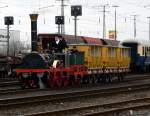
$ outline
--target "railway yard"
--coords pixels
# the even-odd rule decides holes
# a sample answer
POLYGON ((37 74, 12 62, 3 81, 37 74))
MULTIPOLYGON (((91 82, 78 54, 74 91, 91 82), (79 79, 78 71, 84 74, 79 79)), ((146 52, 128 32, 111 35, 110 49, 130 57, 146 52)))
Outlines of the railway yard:
POLYGON ((102 116, 106 115, 111 116, 129 116, 127 115, 136 116, 149 116, 150 98, 150 83, 149 74, 141 75, 132 75, 126 76, 124 82, 118 83, 116 79, 111 83, 104 83, 90 84, 60 88, 30 89, 21 89, 17 80, 18 79, 0 79, 0 111, 2 116, 18 116, 22 115, 31 116, 93 116, 98 115, 96 116, 102 115, 102 116))
POLYGON ((0 29, 0 57, 0 116, 150 116, 150 33, 150 16, 143 16, 149 13, 145 12, 150 3, 141 1, 134 1, 130 7, 133 9, 135 8, 137 13, 139 6, 143 12, 141 15, 129 14, 134 11, 128 9, 132 2, 128 0, 122 0, 122 7, 119 1, 110 0, 105 3, 105 0, 101 3, 95 0, 43 0, 31 0, 27 2, 24 0, 20 1, 16 0, 13 1, 7 0, 0 3, 0 8, 5 8, 5 10, 0 10, 1 13, 6 10, 5 15, 10 12, 10 16, 4 16, 4 25, 6 29, 0 29), (133 38, 131 34, 131 23, 129 19, 134 21, 133 30, 133 38), (143 17, 147 17, 149 26, 149 31, 146 29, 147 27, 143 17), (137 34, 136 29, 140 27, 135 24, 140 20, 141 16, 140 29, 137 34), (56 13, 56 12, 60 6, 61 14, 56 13), (107 26, 105 22, 109 22, 113 26, 107 26), (124 11, 135 19, 129 18, 124 11), (117 11, 117 7, 124 8, 117 11), (136 3, 138 3, 138 7, 134 7, 136 3), (112 14, 114 11, 114 17, 112 14))

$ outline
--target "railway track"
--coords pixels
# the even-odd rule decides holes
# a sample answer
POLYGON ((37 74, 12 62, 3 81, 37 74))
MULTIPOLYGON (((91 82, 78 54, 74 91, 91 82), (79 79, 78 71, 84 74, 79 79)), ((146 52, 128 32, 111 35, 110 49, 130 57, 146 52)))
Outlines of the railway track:
POLYGON ((115 102, 103 104, 99 105, 99 104, 87 106, 85 106, 70 108, 66 109, 58 110, 43 112, 34 113, 25 115, 26 116, 54 116, 58 115, 61 116, 66 115, 70 116, 69 115, 75 116, 79 115, 77 116, 103 116, 107 114, 115 114, 115 113, 124 111, 129 110, 135 110, 145 108, 149 108, 150 106, 150 97, 144 97, 146 98, 138 99, 133 99, 119 102, 115 102))
MULTIPOLYGON (((150 87, 150 83, 147 81, 143 81, 143 84, 141 80, 140 83, 139 84, 137 79, 137 83, 133 85, 134 82, 130 82, 131 84, 130 85, 126 85, 115 87, 110 87, 101 89, 101 86, 97 87, 97 89, 94 88, 90 90, 86 90, 90 88, 83 89, 79 91, 75 90, 77 91, 68 92, 67 90, 65 93, 63 89, 62 91, 64 92, 54 92, 50 90, 44 90, 51 93, 43 95, 45 94, 43 94, 34 96, 29 96, 10 98, 0 99, 0 109, 6 109, 18 107, 23 106, 29 106, 33 105, 42 104, 49 102, 57 103, 58 102, 62 101, 67 101, 78 100, 82 98, 91 98, 96 96, 97 97, 102 97, 116 95, 123 93, 124 94, 132 93, 136 93, 140 91, 147 91, 150 87)), ((64 113, 72 111, 69 108, 67 112, 66 109, 61 109, 63 110, 52 112, 46 112, 32 113, 32 115, 39 115, 43 113, 43 115, 50 115, 49 113, 55 114, 57 112, 59 113, 64 111, 64 113)), ((100 114, 96 114, 97 113, 102 113, 102 112, 92 112, 93 114, 98 115, 100 114)), ((76 108, 80 111, 79 108, 75 107, 75 108, 72 108, 72 110, 76 111, 76 108)), ((86 112, 87 114, 85 115, 92 115, 91 112, 86 112)), ((28 90, 32 92, 35 91, 37 90, 28 90)), ((88 106, 84 106, 86 111, 86 107, 90 107, 88 106)), ((121 84, 129 83, 129 82, 125 83, 123 83, 121 84)), ((96 108, 96 107, 98 104, 94 107, 96 108)), ((129 81, 131 79, 130 77, 129 81)), ((110 86, 112 86, 111 83, 110 86)), ((144 76, 147 77, 149 76, 144 76)), ((24 91, 23 89, 22 92, 24 91)), ((96 110, 91 110, 94 111, 96 110)), ((103 105, 105 105, 104 103, 103 105)), ((30 113, 29 115, 31 115, 30 113)), ((18 92, 19 94, 19 91, 18 92)), ((82 108, 81 109, 82 111, 82 108)), ((84 113, 83 114, 84 116, 84 113)))
POLYGON ((123 93, 131 93, 141 91, 145 91, 150 88, 150 83, 142 83, 144 84, 139 84, 127 86, 113 88, 103 89, 99 89, 85 90, 73 92, 67 92, 51 94, 48 94, 36 96, 20 97, 12 98, 8 98, 0 99, 0 108, 4 108, 13 107, 23 106, 31 104, 34 105, 32 104, 51 102, 63 101, 67 100, 71 100, 83 98, 85 97, 88 98, 96 96, 96 97, 98 96, 103 97, 111 95, 115 95, 123 93))
POLYGON ((2 82, 0 82, 0 95, 1 93, 2 92, 7 91, 11 91, 21 89, 20 84, 20 82, 18 81, 13 80, 15 81, 2 82))
POLYGON ((6 77, 4 78, 0 77, 0 82, 12 81, 17 80, 17 78, 11 77, 6 77))
MULTIPOLYGON (((101 91, 110 91, 108 90, 112 91, 112 89, 121 88, 125 88, 123 89, 130 88, 131 88, 135 86, 136 85, 135 83, 137 83, 137 86, 143 86, 143 83, 141 83, 143 81, 140 81, 140 84, 138 81, 141 80, 149 79, 148 76, 149 75, 145 75, 142 79, 140 78, 135 81, 134 80, 134 79, 130 77, 128 81, 126 80, 125 82, 119 83, 116 87, 116 83, 107 84, 99 85, 100 84, 92 85, 82 85, 78 87, 74 86, 74 87, 63 88, 59 89, 55 88, 57 89, 50 88, 42 89, 25 89, 25 90, 18 88, 4 89, 0 89, 0 94, 1 96, 10 95, 20 96, 20 94, 31 93, 32 95, 32 92, 44 92, 49 93, 47 92, 53 93, 54 91, 54 95, 56 93, 57 95, 57 90, 59 93, 59 91, 63 92, 61 91, 68 91, 69 89, 74 91, 74 90, 76 91, 77 90, 81 91, 79 90, 83 91, 81 90, 89 90, 89 92, 94 91, 100 90, 101 91), (131 82, 128 82, 129 81, 131 82), (134 85, 133 83, 134 82, 134 85)), ((10 84, 12 83, 7 82, 9 83, 4 83, 4 85, 10 84)), ((145 80, 147 81, 149 80, 145 80)))
POLYGON ((0 87, 9 86, 16 85, 20 85, 19 81, 9 81, 7 82, 0 82, 0 87))
MULTIPOLYGON (((46 91, 57 90, 55 89, 48 88, 46 89, 25 89, 25 90, 20 87, 20 83, 17 81, 10 81, 8 82, 0 82, 0 95, 1 95, 16 94, 14 95, 21 93, 33 92, 40 91, 46 91)), ((150 75, 143 75, 142 79, 141 76, 142 75, 130 75, 128 78, 127 76, 123 83, 125 84, 131 82, 136 81, 149 79, 150 77, 150 75)), ((100 83, 96 84, 91 85, 93 84, 86 85, 82 85, 78 87, 76 86, 71 87, 72 88, 81 89, 79 88, 84 88, 89 86, 90 87, 95 87, 103 85, 105 85, 105 82, 104 84, 100 83)), ((112 81, 111 86, 112 86, 117 83, 113 82, 112 81)), ((69 87, 68 88, 64 88, 61 90, 71 88, 69 87)), ((106 84, 108 84, 107 82, 106 84)), ((58 89, 60 90, 62 89, 58 89)))

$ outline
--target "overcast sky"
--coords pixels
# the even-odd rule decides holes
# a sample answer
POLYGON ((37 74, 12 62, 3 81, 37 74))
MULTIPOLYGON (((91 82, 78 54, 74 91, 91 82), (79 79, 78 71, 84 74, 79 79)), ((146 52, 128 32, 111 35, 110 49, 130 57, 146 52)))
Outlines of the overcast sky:
MULTIPOLYGON (((100 6, 107 4, 110 6, 106 7, 106 20, 106 36, 108 39, 108 31, 114 29, 114 10, 113 5, 118 5, 117 12, 117 25, 118 39, 121 40, 132 38, 134 37, 134 23, 132 14, 133 15, 137 15, 136 26, 137 35, 137 39, 146 40, 150 39, 149 38, 148 34, 149 30, 149 23, 147 17, 149 17, 150 15, 150 1, 148 0, 66 0, 65 3, 66 4, 65 11, 65 30, 66 34, 74 34, 74 21, 72 16, 71 18, 70 7, 72 5, 82 5, 83 7, 83 13, 81 17, 78 17, 78 30, 77 34, 79 35, 102 38, 103 30, 103 8, 100 6)), ((55 25, 55 16, 60 15, 60 1, 58 0, 0 0, 0 28, 5 30, 6 26, 4 24, 4 16, 14 16, 14 25, 10 27, 13 30, 20 30, 21 34, 21 40, 25 41, 30 42, 30 21, 29 14, 32 13, 39 13, 38 22, 38 33, 56 33, 58 29, 57 30, 57 25, 55 25), (9 7, 4 7, 7 6, 9 7)))

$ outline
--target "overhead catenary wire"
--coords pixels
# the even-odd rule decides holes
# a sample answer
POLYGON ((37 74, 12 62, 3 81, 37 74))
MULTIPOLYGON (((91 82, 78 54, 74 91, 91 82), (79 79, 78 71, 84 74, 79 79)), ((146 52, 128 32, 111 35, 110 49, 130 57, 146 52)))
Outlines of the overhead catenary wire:
MULTIPOLYGON (((82 4, 83 7, 88 9, 86 9, 87 13, 88 11, 92 14, 88 14, 90 18, 89 19, 87 18, 81 18, 82 26, 83 25, 86 25, 86 23, 90 23, 91 25, 98 26, 95 24, 99 23, 99 19, 98 18, 95 22, 94 20, 98 17, 99 18, 100 16, 101 22, 100 22, 102 25, 102 13, 97 12, 97 8, 96 10, 92 8, 89 7, 92 7, 88 4, 92 3, 91 5, 95 6, 97 5, 93 3, 92 0, 84 1, 86 0, 80 0, 82 4), (96 15, 98 16, 93 18, 94 15, 96 15), (82 20, 86 20, 85 19, 87 20, 85 22, 83 21, 82 20)), ((119 21, 120 24, 121 22, 122 26, 125 22, 128 26, 128 24, 132 22, 132 21, 129 20, 132 19, 127 17, 130 16, 126 13, 125 15, 124 12, 120 11, 117 13, 117 17, 119 21)), ((136 7, 140 8, 142 7, 138 5, 140 4, 144 4, 145 3, 144 0, 143 1, 143 3, 141 0, 138 2, 134 0, 135 1, 125 1, 119 2, 117 3, 121 6, 119 7, 125 7, 121 5, 124 4, 125 4, 136 7)), ((27 2, 26 0, 25 4, 21 3, 15 3, 11 2, 10 5, 16 7, 14 6, 19 7, 24 7, 21 5, 24 5, 26 7, 30 7, 32 3, 33 4, 35 4, 31 1, 32 2, 27 2)), ((52 12, 48 14, 49 13, 41 12, 41 16, 42 14, 45 18, 43 19, 42 17, 42 22, 46 22, 46 26, 49 22, 50 24, 50 20, 45 16, 52 16, 55 14, 53 13, 52 12)), ((114 15, 113 11, 110 10, 109 14, 107 14, 106 25, 111 25, 112 27, 112 24, 109 24, 113 22, 110 20, 113 15, 114 15)), ((142 24, 146 25, 148 23, 144 23, 146 22, 146 18, 142 20, 140 20, 139 18, 135 21, 137 22, 137 26, 142 25, 142 24)), ((42 7, 47 6, 44 3, 44 2, 48 4, 50 3, 49 0, 40 0, 40 7, 42 7)), ((71 25, 71 22, 66 22, 67 24, 65 25, 71 25)), ((34 7, 39 8, 39 4, 37 2, 37 6, 34 7)), ((70 0, 70 4, 74 3, 72 1, 72 0, 70 0)), ((16 17, 19 17, 20 14, 17 14, 16 17)), ((59 2, 56 2, 55 6, 60 4, 56 4, 59 2)), ((52 2, 53 4, 55 0, 52 0, 52 2)), ((138 33, 140 33, 139 29, 138 28, 138 33)), ((39 23, 39 26, 41 26, 41 23, 39 23)), ((51 22, 51 26, 52 25, 53 25, 52 23, 54 22, 51 22)), ((9 1, 7 0, 5 1, 3 2, 5 2, 9 1)), ((56 7, 55 7, 52 9, 56 9, 56 7)), ((86 15, 84 11, 84 16, 86 15)), ((70 7, 66 8, 69 9, 69 8, 70 7)), ((53 21, 52 19, 51 21, 53 21)), ((22 25, 21 23, 20 25, 22 25)), ((85 29, 84 31, 86 31, 85 29)), ((51 12, 51 9, 50 10, 51 12)))

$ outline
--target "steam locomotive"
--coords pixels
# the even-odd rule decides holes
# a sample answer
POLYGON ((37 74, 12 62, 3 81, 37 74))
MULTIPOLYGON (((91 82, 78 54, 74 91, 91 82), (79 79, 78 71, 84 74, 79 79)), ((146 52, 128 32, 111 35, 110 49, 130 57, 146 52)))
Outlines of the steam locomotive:
POLYGON ((121 46, 120 47, 119 42, 113 41, 109 42, 111 41, 96 38, 84 37, 80 37, 74 38, 74 36, 67 35, 63 35, 60 37, 64 39, 62 43, 64 43, 57 46, 55 45, 57 41, 56 37, 61 35, 55 34, 38 34, 38 48, 37 52, 33 52, 27 55, 23 58, 21 66, 16 69, 18 76, 23 87, 32 87, 30 88, 39 87, 57 87, 68 86, 73 84, 90 83, 95 83, 103 81, 109 81, 109 82, 113 80, 116 76, 120 82, 123 78, 130 70, 130 48, 121 46))
POLYGON ((130 54, 130 48, 119 45, 119 41, 109 41, 102 39, 87 37, 79 36, 75 38, 69 35, 45 34, 39 34, 37 38, 37 14, 30 15, 31 19, 31 32, 32 52, 24 57, 20 66, 16 68, 16 72, 19 79, 22 84, 23 89, 28 87, 31 88, 41 87, 39 88, 48 87, 57 87, 68 86, 73 84, 90 83, 97 83, 101 81, 112 81, 113 78, 118 77, 118 80, 122 82, 124 75, 130 71, 130 63, 131 59, 130 54))

